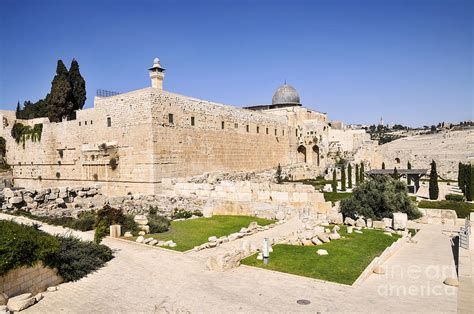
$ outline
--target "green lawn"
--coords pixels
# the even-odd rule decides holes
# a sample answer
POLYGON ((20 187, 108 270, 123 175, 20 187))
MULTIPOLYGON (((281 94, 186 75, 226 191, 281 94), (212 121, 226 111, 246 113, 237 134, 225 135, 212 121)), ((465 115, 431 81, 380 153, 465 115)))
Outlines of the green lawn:
MULTIPOLYGON (((152 237, 158 240, 173 240, 178 246, 169 249, 180 251, 186 251, 191 249, 208 241, 209 236, 214 236, 219 237, 229 235, 236 232, 239 232, 242 227, 248 227, 249 224, 254 221, 258 223, 258 225, 263 226, 274 223, 274 221, 255 217, 245 216, 216 215, 210 218, 205 218, 191 219, 180 221, 172 221, 170 228, 167 232, 147 235, 146 237, 152 237)), ((134 240, 137 238, 135 237, 129 239, 134 240)))
POLYGON ((312 185, 316 190, 321 190, 326 184, 330 184, 333 182, 330 180, 325 180, 324 178, 320 177, 319 177, 315 179, 305 179, 301 180, 287 181, 288 182, 296 182, 308 185, 312 185))
POLYGON ((332 192, 324 192, 324 196, 326 201, 331 201, 333 204, 338 201, 349 198, 354 194, 350 192, 336 192, 338 193, 332 192))
POLYGON ((351 285, 375 257, 379 256, 385 248, 389 246, 399 238, 399 235, 388 236, 377 230, 363 230, 363 234, 354 233, 350 234, 346 234, 346 228, 342 226, 340 233, 345 239, 336 240, 317 246, 301 246, 282 244, 275 245, 270 256, 269 264, 265 265, 262 261, 256 259, 256 254, 242 260, 242 264, 313 278, 351 285), (320 256, 315 253, 319 249, 326 249, 330 255, 320 256))
POLYGON ((470 212, 474 211, 474 203, 470 203, 457 201, 449 201, 445 200, 439 201, 431 201, 423 200, 418 203, 418 207, 421 208, 444 209, 451 209, 456 211, 458 218, 464 218, 468 216, 470 212))

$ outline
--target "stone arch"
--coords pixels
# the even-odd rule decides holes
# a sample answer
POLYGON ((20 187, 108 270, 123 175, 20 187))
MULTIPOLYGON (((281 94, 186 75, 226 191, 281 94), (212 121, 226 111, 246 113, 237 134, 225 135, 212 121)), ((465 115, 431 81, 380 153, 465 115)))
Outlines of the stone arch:
POLYGON ((400 164, 400 158, 396 157, 398 158, 395 158, 396 163, 399 164, 400 164))
POLYGON ((320 166, 320 149, 318 145, 314 145, 312 148, 313 154, 313 162, 318 166, 320 166))
POLYGON ((306 147, 303 145, 299 145, 297 149, 298 154, 297 155, 297 161, 302 163, 306 163, 307 159, 306 152, 306 147))

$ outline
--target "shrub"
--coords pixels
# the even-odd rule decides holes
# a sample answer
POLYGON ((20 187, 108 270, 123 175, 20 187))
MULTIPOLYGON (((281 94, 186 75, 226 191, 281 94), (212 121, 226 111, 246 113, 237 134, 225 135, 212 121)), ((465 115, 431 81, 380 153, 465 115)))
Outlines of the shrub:
POLYGON ((91 211, 92 212, 83 212, 79 214, 77 219, 73 219, 69 226, 71 228, 82 231, 86 231, 93 230, 96 218, 95 213, 91 211))
POLYGON ((278 164, 275 175, 275 180, 277 184, 281 184, 283 182, 282 169, 280 164, 278 164))
POLYGON ((57 239, 60 244, 60 250, 55 254, 47 258, 45 262, 48 266, 57 268, 59 274, 66 282, 71 281, 75 281, 100 268, 108 261, 112 259, 113 257, 111 249, 106 246, 93 243, 89 241, 86 242, 74 237, 58 237, 57 239))
POLYGON ((136 234, 139 230, 138 224, 134 221, 134 219, 133 215, 125 215, 125 218, 121 225, 121 232, 123 236, 127 230, 133 234, 136 234))
POLYGON ((465 199, 463 195, 455 194, 447 194, 445 197, 446 200, 455 201, 461 202, 465 200, 465 199))
POLYGON ((60 247, 60 243, 57 239, 34 227, 15 223, 12 221, 0 221, 0 276, 12 269, 23 266, 30 266, 39 261, 43 261, 51 257, 59 251, 60 247))
POLYGON ((183 209, 175 208, 172 217, 174 219, 187 219, 192 217, 193 215, 201 217, 203 215, 202 212, 198 211, 199 210, 191 211, 185 210, 183 209))
POLYGON ((115 209, 108 205, 106 205, 97 212, 95 226, 94 224, 95 229, 94 240, 95 243, 99 244, 104 237, 108 234, 109 226, 115 224, 120 224, 122 225, 126 217, 120 209, 115 209))
POLYGON ((362 216, 366 218, 379 219, 392 217, 394 212, 400 212, 407 213, 409 219, 414 219, 420 217, 421 213, 415 208, 407 193, 407 188, 405 184, 388 176, 379 176, 363 183, 354 189, 352 197, 341 201, 341 211, 345 217, 355 218, 362 216))
POLYGON ((170 225, 170 220, 167 218, 163 216, 158 216, 154 215, 156 216, 149 216, 148 219, 148 224, 150 228, 150 233, 160 233, 164 232, 168 230, 170 225))

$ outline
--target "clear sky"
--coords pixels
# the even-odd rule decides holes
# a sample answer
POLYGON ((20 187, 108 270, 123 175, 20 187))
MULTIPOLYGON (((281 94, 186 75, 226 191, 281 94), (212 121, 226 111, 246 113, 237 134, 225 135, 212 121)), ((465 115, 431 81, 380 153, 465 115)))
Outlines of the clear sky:
POLYGON ((128 0, 100 1, 0 0, 0 109, 14 109, 17 101, 36 100, 44 97, 49 90, 58 58, 68 65, 76 57, 87 86, 86 107, 92 107, 96 88, 124 92, 151 86, 147 71, 156 55, 167 70, 164 85, 166 90, 190 96, 237 106, 270 103, 274 90, 286 80, 299 91, 302 103, 309 108, 328 113, 330 118, 348 123, 376 123, 382 115, 386 123, 399 123, 415 126, 440 122, 473 119, 473 10, 473 1, 452 0, 368 1, 347 0, 309 1, 154 1, 128 0))

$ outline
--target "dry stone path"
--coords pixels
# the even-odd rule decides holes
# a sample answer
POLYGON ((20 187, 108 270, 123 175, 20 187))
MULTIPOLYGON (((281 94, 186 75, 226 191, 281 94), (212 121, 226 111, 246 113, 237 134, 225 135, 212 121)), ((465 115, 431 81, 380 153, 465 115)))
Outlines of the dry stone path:
MULTIPOLYGON (((115 251, 115 257, 104 268, 76 282, 62 284, 56 292, 47 293, 42 301, 25 311, 31 313, 48 313, 65 312, 77 313, 92 312, 96 313, 125 312, 307 312, 351 311, 370 312, 390 311, 403 312, 456 312, 457 288, 447 288, 442 283, 446 274, 435 272, 436 267, 444 268, 446 273, 454 272, 449 237, 442 232, 447 228, 441 225, 425 225, 420 233, 416 236, 417 244, 407 244, 383 265, 387 270, 386 275, 373 275, 359 287, 352 287, 318 281, 306 278, 247 267, 240 267, 231 271, 221 273, 206 271, 204 256, 175 253, 107 238, 104 243, 115 251), (413 294, 401 292, 397 295, 389 295, 390 287, 416 287, 413 294), (419 268, 417 275, 407 275, 404 271, 414 265, 419 268), (417 294, 415 290, 424 287, 432 292, 425 295, 417 294), (295 302, 301 298, 312 302, 308 305, 299 305, 295 302)), ((58 228, 44 225, 43 230, 56 233, 58 228)), ((81 237, 88 238, 91 234, 79 233, 81 237)), ((1 220, 12 216, 0 215, 1 220)))

